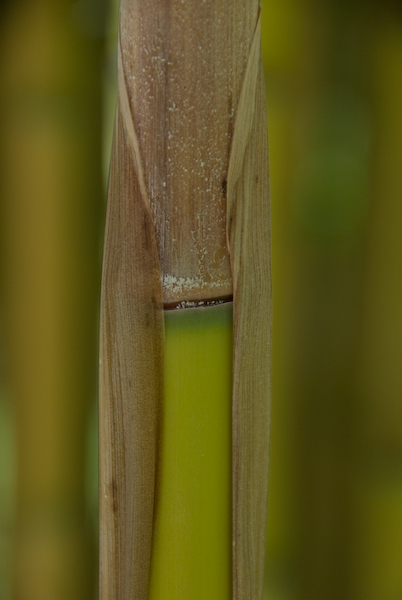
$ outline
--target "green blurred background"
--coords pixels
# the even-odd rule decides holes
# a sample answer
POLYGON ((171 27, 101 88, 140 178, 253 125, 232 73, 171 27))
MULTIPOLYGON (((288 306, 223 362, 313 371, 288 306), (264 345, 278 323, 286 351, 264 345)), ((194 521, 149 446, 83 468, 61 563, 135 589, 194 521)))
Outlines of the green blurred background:
MULTIPOLYGON (((402 11, 398 2, 373 0, 263 0, 262 27, 270 136, 273 249, 274 321, 272 438, 265 600, 402 600, 402 11)), ((0 600, 95 600, 97 592, 97 335, 102 243, 108 161, 115 96, 116 5, 104 0, 2 0, 0 7, 0 600)))

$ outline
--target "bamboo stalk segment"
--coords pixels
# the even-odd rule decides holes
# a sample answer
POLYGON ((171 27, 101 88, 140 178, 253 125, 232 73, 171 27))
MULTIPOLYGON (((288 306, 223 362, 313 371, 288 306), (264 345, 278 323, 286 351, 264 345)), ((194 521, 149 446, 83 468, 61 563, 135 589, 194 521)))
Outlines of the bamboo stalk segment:
POLYGON ((158 487, 162 435, 164 340, 163 308, 187 308, 234 299, 233 416, 233 598, 258 600, 262 597, 268 457, 270 328, 269 212, 265 102, 260 50, 259 5, 257 0, 210 0, 194 3, 177 0, 156 0, 151 6, 143 0, 122 0, 119 48, 119 96, 110 180, 101 313, 101 385, 100 412, 101 600, 147 600, 152 567, 158 487))
POLYGON ((232 459, 231 440, 233 325, 232 303, 181 310, 165 310, 164 392, 163 403, 163 431, 158 467, 158 478, 149 600, 231 600, 232 596, 232 486, 231 465, 232 459))

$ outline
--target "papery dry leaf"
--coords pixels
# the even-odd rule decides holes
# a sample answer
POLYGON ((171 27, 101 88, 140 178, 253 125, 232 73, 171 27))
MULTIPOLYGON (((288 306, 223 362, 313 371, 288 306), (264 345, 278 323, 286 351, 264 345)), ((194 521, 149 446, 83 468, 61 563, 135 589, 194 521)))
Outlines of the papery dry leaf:
POLYGON ((264 81, 262 65, 259 20, 257 25, 238 106, 229 165, 228 186, 227 228, 233 276, 234 300, 233 417, 232 425, 233 437, 233 600, 258 599, 262 597, 264 566, 268 476, 270 407, 271 342, 272 303, 271 297, 270 248, 270 216, 267 125, 264 81))

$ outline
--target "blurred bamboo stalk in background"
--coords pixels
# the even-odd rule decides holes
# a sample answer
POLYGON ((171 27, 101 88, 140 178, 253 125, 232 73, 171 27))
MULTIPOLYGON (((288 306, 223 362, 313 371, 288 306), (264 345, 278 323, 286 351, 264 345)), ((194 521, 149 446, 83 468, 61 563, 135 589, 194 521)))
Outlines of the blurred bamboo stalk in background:
POLYGON ((356 518, 359 535, 355 545, 356 579, 354 586, 356 600, 390 600, 402 597, 402 317, 402 179, 401 156, 402 124, 402 16, 398 5, 383 6, 372 29, 372 40, 367 55, 371 70, 373 104, 375 108, 376 142, 372 167, 373 181, 373 201, 370 215, 364 304, 362 314, 363 329, 357 376, 359 398, 360 434, 365 450, 361 454, 361 464, 357 478, 357 498, 359 509, 356 518))
POLYGON ((312 2, 310 6, 317 30, 321 32, 320 48, 316 50, 315 75, 315 95, 310 88, 305 91, 299 134, 303 141, 303 153, 295 177, 294 198, 295 234, 298 247, 296 285, 298 303, 295 307, 294 354, 294 379, 298 464, 297 473, 299 598, 303 600, 326 600, 353 599, 355 574, 354 547, 358 534, 356 530, 356 477, 359 466, 358 398, 356 391, 356 371, 360 345, 365 257, 365 234, 367 209, 370 201, 371 120, 369 79, 366 63, 358 58, 367 54, 369 36, 367 15, 359 10, 359 3, 339 4, 312 2))
POLYGON ((295 323, 294 309, 297 299, 295 287, 296 273, 295 260, 298 250, 295 242, 292 204, 294 189, 294 176, 300 156, 300 144, 298 136, 301 102, 306 89, 314 83, 314 69, 318 41, 316 31, 313 26, 313 13, 303 0, 263 0, 261 13, 263 62, 266 75, 272 206, 272 240, 273 318, 272 419, 270 460, 270 482, 266 556, 264 600, 296 600, 298 591, 297 546, 295 535, 297 524, 297 513, 296 458, 298 451, 295 436, 295 393, 292 377, 293 340, 295 323))
POLYGON ((267 21, 279 25, 270 32, 265 30, 263 50, 267 70, 273 200, 274 357, 270 511, 271 526, 268 531, 267 600, 397 598, 402 593, 400 532, 402 524, 401 471, 400 369, 402 349, 400 331, 400 140, 401 105, 399 85, 402 61, 400 38, 401 17, 396 8, 375 2, 362 3, 308 2, 289 0, 279 3, 267 2, 267 21))
POLYGON ((22 0, 8 5, 2 20, 0 80, 1 96, 1 244, 5 293, 4 309, 7 366, 16 427, 17 474, 13 582, 13 597, 19 600, 87 600, 95 593, 95 536, 86 509, 86 451, 89 414, 94 405, 96 390, 96 355, 97 303, 100 269, 99 227, 102 210, 101 154, 101 79, 103 20, 103 2, 91 9, 89 5, 68 0, 22 0))

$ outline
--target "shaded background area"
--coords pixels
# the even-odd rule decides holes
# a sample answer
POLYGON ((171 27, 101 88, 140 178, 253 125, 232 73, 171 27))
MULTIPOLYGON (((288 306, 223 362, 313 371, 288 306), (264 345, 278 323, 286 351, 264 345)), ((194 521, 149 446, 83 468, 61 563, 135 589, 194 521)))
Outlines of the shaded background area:
MULTIPOLYGON (((402 14, 397 2, 373 0, 264 0, 262 19, 270 136, 273 244, 274 332, 272 441, 265 600, 399 600, 402 596, 402 196, 402 14)), ((95 599, 97 592, 97 436, 96 428, 97 328, 105 193, 114 99, 116 8, 106 0, 3 0, 0 7, 0 599, 33 600, 95 599)))

